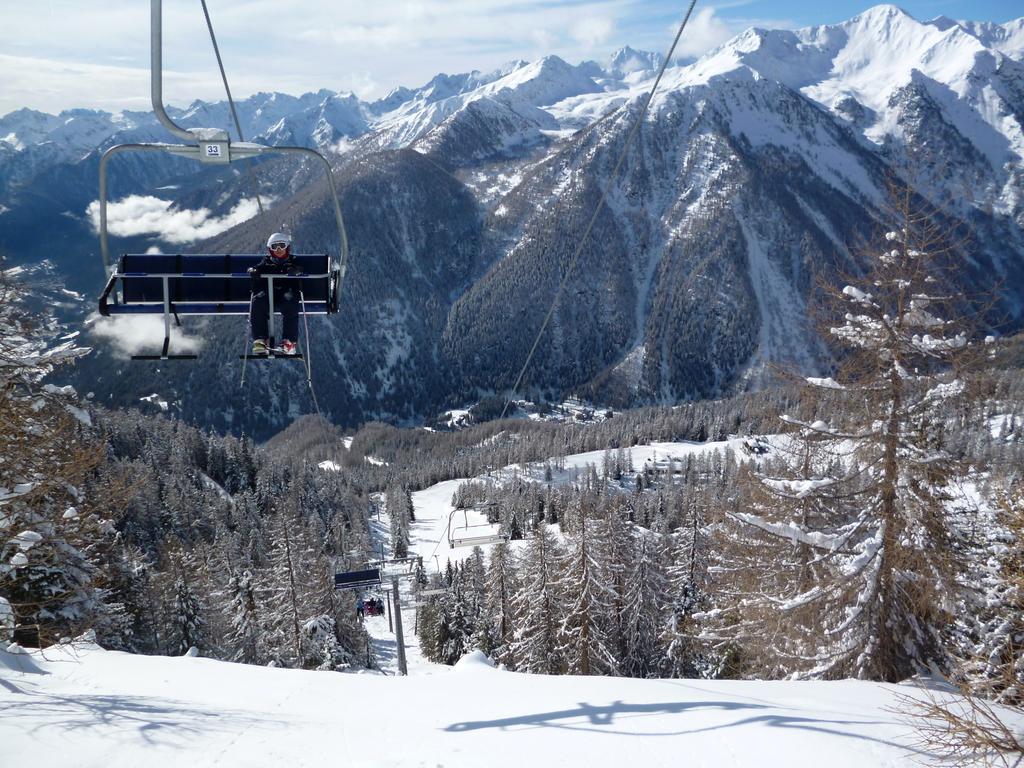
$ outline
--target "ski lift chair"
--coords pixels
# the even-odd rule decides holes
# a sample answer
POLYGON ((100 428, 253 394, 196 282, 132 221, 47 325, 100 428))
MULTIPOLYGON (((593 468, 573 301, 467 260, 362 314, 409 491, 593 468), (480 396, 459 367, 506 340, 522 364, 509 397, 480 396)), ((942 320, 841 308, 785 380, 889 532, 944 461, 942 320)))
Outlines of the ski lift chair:
POLYGON ((471 527, 492 527, 490 523, 481 524, 474 526, 469 526, 465 508, 462 510, 464 515, 464 525, 461 530, 466 533, 459 536, 459 529, 452 529, 451 525, 453 517, 460 509, 453 509, 449 515, 447 527, 447 539, 450 548, 481 546, 488 544, 506 542, 510 539, 508 534, 491 532, 486 534, 466 535, 471 527))
POLYGON ((380 570, 376 568, 371 568, 367 569, 334 573, 334 590, 361 590, 369 588, 378 588, 381 584, 381 577, 380 570))
MULTIPOLYGON (((138 360, 195 359, 195 354, 169 354, 170 316, 180 325, 180 315, 248 315, 251 306, 249 270, 263 259, 260 254, 124 254, 115 266, 99 299, 99 311, 102 316, 147 314, 163 314, 165 332, 160 354, 133 355, 138 360)), ((292 257, 303 273, 297 276, 267 274, 260 278, 270 281, 269 310, 272 319, 274 314, 273 295, 274 281, 298 282, 302 302, 301 311, 308 315, 337 313, 341 270, 327 254, 299 254, 292 257)))
MULTIPOLYGON (((165 334, 160 354, 132 356, 141 360, 194 359, 195 355, 173 355, 169 353, 170 318, 185 315, 249 314, 250 308, 250 282, 247 270, 262 258, 256 255, 156 254, 125 254, 112 269, 108 239, 107 163, 114 155, 124 152, 159 152, 218 166, 271 154, 299 155, 319 161, 324 166, 338 232, 340 260, 336 262, 327 255, 300 255, 293 257, 305 273, 301 276, 265 275, 270 287, 269 320, 274 321, 273 291, 274 281, 299 280, 305 314, 327 314, 337 312, 340 289, 347 265, 348 243, 330 161, 316 150, 305 147, 271 146, 232 140, 226 130, 211 128, 184 128, 173 121, 162 103, 162 1, 151 0, 151 93, 154 113, 163 125, 185 144, 137 143, 114 145, 102 153, 99 164, 99 227, 102 262, 108 279, 98 304, 101 316, 120 314, 163 314, 165 334)), ((307 361, 307 380, 311 374, 307 361)))

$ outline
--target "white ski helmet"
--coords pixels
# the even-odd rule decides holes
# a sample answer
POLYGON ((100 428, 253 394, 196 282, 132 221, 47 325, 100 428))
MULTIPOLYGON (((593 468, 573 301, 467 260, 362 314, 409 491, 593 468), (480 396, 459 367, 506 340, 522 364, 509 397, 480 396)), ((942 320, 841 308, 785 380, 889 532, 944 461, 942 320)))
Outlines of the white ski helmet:
POLYGON ((267 240, 266 245, 268 249, 271 248, 272 244, 283 243, 287 246, 290 247, 292 240, 291 236, 289 234, 278 232, 274 232, 267 240))

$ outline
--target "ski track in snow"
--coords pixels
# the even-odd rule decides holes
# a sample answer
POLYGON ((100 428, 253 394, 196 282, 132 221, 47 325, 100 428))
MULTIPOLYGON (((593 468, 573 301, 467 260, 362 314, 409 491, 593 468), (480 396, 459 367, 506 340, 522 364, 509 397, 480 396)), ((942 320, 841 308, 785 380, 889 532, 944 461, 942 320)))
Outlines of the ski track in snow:
MULTIPOLYGON (((473 547, 449 548, 448 541, 450 519, 452 536, 498 533, 499 525, 487 523, 486 514, 477 510, 455 510, 450 500, 458 487, 469 479, 501 485, 517 478, 543 483, 545 462, 537 462, 526 466, 514 464, 478 477, 449 480, 411 494, 416 520, 410 523, 409 556, 421 556, 427 574, 443 573, 449 561, 454 565, 473 555, 473 547)), ((670 460, 680 462, 689 454, 731 449, 739 451, 743 443, 742 437, 725 441, 704 443, 680 442, 664 442, 622 449, 631 456, 637 473, 647 466, 667 466, 670 460)), ((411 591, 411 579, 399 579, 408 670, 410 675, 434 674, 449 668, 427 661, 420 652, 415 634, 417 615, 411 591)), ((397 654, 393 632, 386 616, 366 617, 365 623, 380 669, 387 674, 397 674, 397 654)), ((552 485, 572 482, 591 465, 600 470, 605 452, 600 450, 566 457, 562 470, 552 469, 552 485)), ((390 556, 390 518, 382 496, 378 499, 379 517, 371 517, 370 524, 375 553, 390 556)), ((391 591, 390 582, 386 580, 380 589, 365 591, 366 597, 379 597, 387 602, 384 590, 391 591)), ((520 550, 529 544, 526 540, 509 542, 514 550, 520 550)), ((482 545, 486 557, 493 545, 482 545)))

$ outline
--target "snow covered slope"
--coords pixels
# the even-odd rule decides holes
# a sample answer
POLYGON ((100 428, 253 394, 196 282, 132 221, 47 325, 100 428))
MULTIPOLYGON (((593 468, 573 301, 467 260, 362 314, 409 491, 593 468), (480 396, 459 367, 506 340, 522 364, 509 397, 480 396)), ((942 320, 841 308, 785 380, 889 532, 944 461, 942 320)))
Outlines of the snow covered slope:
MULTIPOLYGON (((421 556, 427 573, 444 572, 445 561, 460 562, 472 554, 472 547, 450 549, 448 545, 449 530, 454 537, 497 534, 500 526, 487 523, 486 516, 478 510, 456 510, 451 501, 457 487, 469 479, 456 479, 442 482, 412 494, 416 520, 410 524, 409 554, 421 556)), ((501 486, 515 479, 539 483, 549 482, 555 486, 573 482, 589 467, 600 468, 605 455, 604 450, 565 456, 560 469, 546 466, 551 473, 551 481, 544 481, 546 463, 527 465, 514 464, 471 480, 501 486)), ((693 442, 657 442, 623 449, 637 470, 667 466, 671 461, 684 462, 688 455, 726 450, 741 451, 744 438, 733 438, 729 440, 699 443, 693 442)), ((511 542, 514 548, 523 546, 528 542, 522 540, 511 542)), ((486 554, 494 545, 484 545, 480 547, 486 554)))
POLYGON ((704 765, 725 768, 784 766, 791 768, 883 768, 935 762, 935 756, 913 747, 913 735, 895 711, 900 696, 922 697, 919 688, 856 682, 743 682, 530 676, 493 669, 480 656, 468 656, 447 673, 407 678, 263 668, 196 658, 142 657, 85 646, 74 649, 54 648, 30 655, 0 653, 0 764, 11 765, 147 768, 188 766, 317 768, 329 764, 382 767, 519 768, 527 764, 594 767, 704 765))

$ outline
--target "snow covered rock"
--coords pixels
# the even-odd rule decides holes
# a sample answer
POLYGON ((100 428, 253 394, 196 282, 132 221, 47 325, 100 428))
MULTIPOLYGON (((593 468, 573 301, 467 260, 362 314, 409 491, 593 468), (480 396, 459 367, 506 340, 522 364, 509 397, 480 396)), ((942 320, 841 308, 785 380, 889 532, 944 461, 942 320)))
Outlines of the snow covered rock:
POLYGON ((479 650, 475 650, 462 656, 454 666, 454 670, 461 673, 472 672, 476 672, 484 669, 489 670, 495 669, 495 663, 486 654, 479 650))

